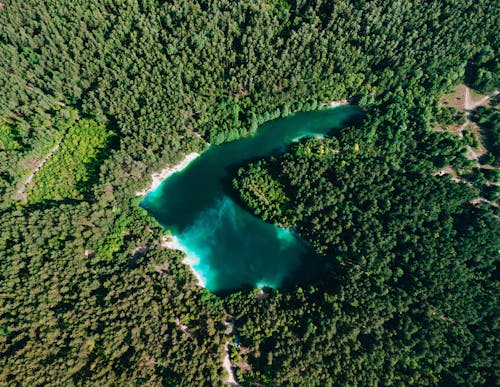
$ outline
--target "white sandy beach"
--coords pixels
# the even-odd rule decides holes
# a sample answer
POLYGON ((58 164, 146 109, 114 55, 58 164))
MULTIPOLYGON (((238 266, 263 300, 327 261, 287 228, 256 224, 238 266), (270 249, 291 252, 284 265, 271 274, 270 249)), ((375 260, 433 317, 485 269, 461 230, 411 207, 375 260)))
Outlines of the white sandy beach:
POLYGON ((338 101, 332 101, 328 104, 323 105, 325 106, 329 106, 327 107, 332 108, 340 106, 347 105, 349 104, 347 100, 345 99, 338 101))
MULTIPOLYGON (((136 193, 137 196, 144 196, 157 188, 162 182, 164 180, 173 174, 181 171, 200 155, 199 153, 193 152, 186 155, 183 160, 174 166, 168 166, 161 171, 151 175, 152 181, 150 187, 142 191, 136 193)), ((199 286, 203 287, 205 286, 205 282, 201 275, 192 267, 199 262, 197 258, 191 255, 175 236, 164 236, 159 244, 165 248, 182 251, 186 254, 186 258, 182 262, 189 266, 196 279, 199 286)))
POLYGON ((193 265, 197 263, 198 262, 198 258, 192 256, 187 253, 187 252, 183 250, 187 255, 182 262, 185 264, 189 266, 194 276, 196 277, 197 281, 197 285, 204 288, 206 284, 206 282, 204 278, 194 269, 193 265))
POLYGON ((181 244, 177 237, 169 235, 171 236, 163 236, 160 244, 162 247, 174 250, 178 250, 184 252, 186 255, 182 262, 190 267, 193 274, 197 280, 197 285, 201 287, 205 287, 205 281, 199 273, 195 270, 193 266, 199 262, 198 258, 189 253, 185 247, 181 244))
POLYGON ((185 157, 181 162, 174 166, 168 166, 161 171, 151 175, 152 179, 151 186, 147 189, 137 192, 135 196, 144 196, 158 187, 161 183, 164 180, 171 175, 182 170, 190 164, 193 160, 197 158, 200 154, 195 152, 193 152, 185 156, 185 157))

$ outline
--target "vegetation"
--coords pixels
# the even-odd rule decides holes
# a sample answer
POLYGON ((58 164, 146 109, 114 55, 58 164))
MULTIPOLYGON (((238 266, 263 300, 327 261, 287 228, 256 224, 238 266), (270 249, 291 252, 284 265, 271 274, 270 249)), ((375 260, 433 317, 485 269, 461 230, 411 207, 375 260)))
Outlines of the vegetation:
POLYGON ((82 119, 69 129, 63 140, 60 147, 35 175, 34 186, 28 194, 31 204, 49 200, 74 199, 83 199, 85 190, 91 185, 89 181, 95 174, 95 167, 102 154, 101 150, 107 147, 109 140, 113 135, 112 131, 107 131, 105 126, 89 119, 82 119))
POLYGON ((53 109, 46 115, 26 117, 13 116, 4 118, 0 128, 0 194, 2 198, 0 208, 8 207, 10 203, 16 196, 15 192, 23 181, 58 143, 62 140, 68 128, 76 121, 77 110, 59 107, 53 109))
POLYGON ((444 125, 459 124, 463 124, 466 120, 463 114, 460 114, 456 108, 443 108, 437 107, 435 113, 435 120, 440 124, 444 125))
POLYGON ((500 166, 500 112, 495 108, 491 108, 479 107, 476 112, 475 119, 480 127, 482 135, 485 141, 485 145, 489 152, 489 156, 488 158, 489 164, 496 166, 500 166))
MULTIPOLYGON (((487 194, 468 182, 460 183, 433 175, 448 165, 472 174, 471 163, 464 155, 466 143, 456 135, 432 131, 434 121, 454 121, 455 112, 436 112, 438 96, 465 80, 483 92, 498 89, 498 11, 495 2, 450 0, 422 2, 220 1, 46 1, 23 0, 0 3, 0 266, 0 384, 49 384, 218 385, 223 377, 222 354, 225 341, 238 338, 231 359, 242 366, 236 376, 242 384, 284 385, 375 384, 495 384, 498 286, 493 276, 498 256, 497 207, 475 199, 487 194), (254 132, 261 122, 352 96, 369 112, 361 126, 344 130, 338 139, 310 140, 299 143, 282 156, 243 167, 234 184, 249 207, 271 221, 293 227, 329 261, 332 269, 312 283, 274 291, 265 298, 255 292, 239 292, 221 299, 198 287, 179 253, 161 247, 162 229, 139 208, 135 192, 147 185, 150 173, 192 151, 203 149, 205 141, 220 143, 254 132), (26 205, 15 193, 59 141, 61 145, 35 175, 26 205), (234 333, 226 334, 225 318, 235 317, 234 333), (256 192, 273 204, 265 207, 256 192)), ((494 113, 483 112, 481 127, 491 135, 490 153, 494 156, 494 113)))
POLYGON ((479 51, 470 62, 467 69, 467 79, 473 87, 485 93, 494 92, 500 88, 500 82, 498 78, 498 73, 500 70, 500 65, 498 57, 498 42, 496 46, 497 47, 488 45, 481 48, 479 51))
MULTIPOLYGON (((469 202, 480 194, 475 188, 453 182, 447 175, 439 177, 433 174, 442 165, 442 159, 425 151, 439 148, 439 142, 420 144, 430 120, 420 109, 399 101, 371 112, 361 128, 344 129, 339 139, 310 139, 295 146, 282 156, 240 169, 234 184, 249 207, 262 217, 298 230, 331 265, 331 271, 306 291, 283 295, 279 301, 273 322, 276 326, 287 325, 287 331, 278 332, 249 317, 248 306, 236 298, 233 309, 241 323, 240 341, 250 347, 251 362, 275 384, 292 384, 300 380, 310 383, 326 384, 333 380, 359 384, 370 384, 375 381, 386 386, 404 381, 419 384, 463 384, 494 383, 494 363, 495 321, 498 291, 492 284, 499 244, 491 235, 498 235, 497 210, 492 207, 477 208, 469 202), (258 183, 284 187, 286 198, 268 203, 248 188, 258 183), (325 153, 324 148, 338 151, 325 153), (325 376, 324 369, 332 370, 325 376)), ((459 158, 464 149, 458 146, 449 151, 459 158)))

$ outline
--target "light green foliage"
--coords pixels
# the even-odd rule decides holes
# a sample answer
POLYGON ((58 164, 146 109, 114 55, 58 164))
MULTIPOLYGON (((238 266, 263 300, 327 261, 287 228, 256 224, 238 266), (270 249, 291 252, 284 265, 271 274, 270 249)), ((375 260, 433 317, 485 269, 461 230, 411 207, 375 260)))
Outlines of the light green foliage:
POLYGON ((103 150, 107 148, 109 139, 113 136, 112 132, 106 130, 106 126, 89 119, 81 119, 76 124, 69 128, 67 133, 64 137, 60 146, 36 174, 33 183, 33 187, 28 193, 30 203, 36 203, 51 200, 73 199, 82 200, 89 185, 94 182, 88 180, 96 177, 96 164, 103 150))
POLYGON ((11 125, 5 123, 0 125, 0 149, 3 151, 16 150, 21 148, 20 140, 15 128, 11 125))
POLYGON ((0 208, 6 207, 16 196, 15 192, 26 178, 31 174, 38 164, 62 138, 66 132, 68 127, 72 125, 77 117, 76 110, 58 107, 49 112, 32 117, 18 117, 6 119, 0 126, 0 198, 0 208))

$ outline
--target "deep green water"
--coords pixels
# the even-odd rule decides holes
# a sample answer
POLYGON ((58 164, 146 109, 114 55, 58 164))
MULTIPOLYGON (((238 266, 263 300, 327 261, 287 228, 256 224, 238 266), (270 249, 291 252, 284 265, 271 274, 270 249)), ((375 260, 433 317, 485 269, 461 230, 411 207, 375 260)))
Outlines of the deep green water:
POLYGON ((171 232, 187 255, 189 263, 201 278, 204 286, 214 292, 253 287, 267 286, 275 288, 307 280, 325 268, 321 261, 303 241, 290 231, 269 224, 254 216, 234 201, 235 194, 231 189, 231 177, 240 165, 253 159, 284 151, 289 144, 302 137, 332 134, 361 116, 360 109, 349 106, 300 113, 262 125, 255 135, 224 144, 211 146, 183 170, 169 177, 155 190, 146 196, 140 204, 165 228, 171 232))

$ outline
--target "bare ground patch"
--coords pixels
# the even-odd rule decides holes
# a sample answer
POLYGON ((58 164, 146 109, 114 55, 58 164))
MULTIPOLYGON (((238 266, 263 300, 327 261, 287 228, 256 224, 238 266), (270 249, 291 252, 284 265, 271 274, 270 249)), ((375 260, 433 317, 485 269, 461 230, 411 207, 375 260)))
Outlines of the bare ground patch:
POLYGON ((440 101, 440 106, 444 107, 455 108, 460 112, 465 113, 465 94, 467 87, 463 84, 456 86, 453 92, 444 95, 440 97, 439 103, 440 101))
POLYGON ((467 157, 470 160, 477 160, 487 152, 484 143, 480 129, 476 123, 472 121, 472 111, 481 106, 489 106, 491 97, 499 93, 496 92, 491 95, 483 95, 471 89, 464 84, 460 84, 451 93, 443 95, 439 101, 441 107, 456 108, 460 113, 465 114, 466 122, 461 125, 438 126, 433 130, 442 131, 448 131, 462 137, 465 130, 472 132, 479 145, 474 148, 468 146, 467 157))

